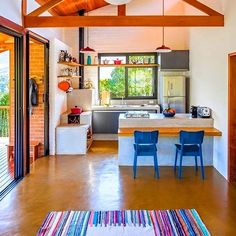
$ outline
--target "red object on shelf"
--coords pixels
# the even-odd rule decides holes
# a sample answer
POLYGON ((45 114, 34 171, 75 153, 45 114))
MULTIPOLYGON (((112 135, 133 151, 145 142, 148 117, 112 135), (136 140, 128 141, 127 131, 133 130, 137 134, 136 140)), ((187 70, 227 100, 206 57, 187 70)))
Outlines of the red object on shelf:
POLYGON ((115 61, 114 59, 114 64, 119 65, 121 64, 122 60, 116 59, 115 61))
POLYGON ((82 108, 80 107, 75 106, 74 108, 71 108, 71 114, 81 114, 82 112, 82 108))
POLYGON ((70 83, 67 81, 60 81, 62 82, 58 83, 58 88, 65 92, 67 92, 68 91, 70 87, 70 83))

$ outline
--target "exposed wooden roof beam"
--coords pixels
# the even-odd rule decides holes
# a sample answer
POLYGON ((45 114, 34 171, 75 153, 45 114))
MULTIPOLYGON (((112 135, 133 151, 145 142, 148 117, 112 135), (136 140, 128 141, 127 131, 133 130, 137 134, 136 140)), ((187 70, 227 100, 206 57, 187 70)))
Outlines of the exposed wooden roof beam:
POLYGON ((163 27, 161 26, 170 27, 189 27, 220 26, 224 26, 224 15, 218 15, 216 16, 59 16, 49 17, 43 16, 39 17, 25 16, 25 27, 29 28, 38 27, 139 27, 137 26, 144 27, 163 27))
POLYGON ((182 0, 185 2, 201 11, 207 14, 208 15, 212 16, 223 15, 218 12, 207 6, 200 2, 196 0, 182 0))
POLYGON ((22 0, 21 5, 21 10, 22 24, 24 27, 24 19, 26 18, 24 18, 27 14, 27 0, 22 0))
POLYGON ((118 16, 125 16, 126 14, 126 5, 125 4, 123 5, 118 5, 118 16))
POLYGON ((35 0, 37 3, 41 5, 42 6, 38 8, 29 14, 29 15, 34 16, 38 16, 44 12, 47 11, 52 15, 54 16, 58 16, 58 13, 53 9, 51 9, 65 0, 52 0, 46 3, 42 0, 35 0), (46 10, 44 9, 47 8, 46 10))

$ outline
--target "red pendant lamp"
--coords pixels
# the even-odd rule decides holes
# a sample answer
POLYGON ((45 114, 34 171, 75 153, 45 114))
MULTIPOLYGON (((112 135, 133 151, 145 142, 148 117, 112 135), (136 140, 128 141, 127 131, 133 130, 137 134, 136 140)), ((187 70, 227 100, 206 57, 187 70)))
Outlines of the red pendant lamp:
MULTIPOLYGON (((80 52, 81 53, 88 54, 92 54, 97 52, 93 49, 89 47, 89 29, 87 26, 86 30, 87 28, 87 33, 86 38, 87 36, 87 43, 86 41, 87 46, 81 49, 80 52)), ((87 4, 87 17, 88 15, 88 2, 86 2, 87 4)))
MULTIPOLYGON (((162 27, 162 46, 156 48, 156 52, 159 53, 168 53, 172 51, 171 48, 170 48, 166 46, 165 45, 165 27, 162 27)), ((163 4, 162 7, 163 5, 162 12, 163 17, 165 12, 165 7, 164 0, 163 0, 163 4)))

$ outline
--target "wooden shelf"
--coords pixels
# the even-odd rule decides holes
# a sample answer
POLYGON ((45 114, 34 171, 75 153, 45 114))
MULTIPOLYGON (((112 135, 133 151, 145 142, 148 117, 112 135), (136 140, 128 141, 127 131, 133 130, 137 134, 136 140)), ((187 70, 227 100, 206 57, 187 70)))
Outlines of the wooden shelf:
POLYGON ((58 64, 65 65, 66 66, 77 67, 81 66, 81 64, 74 62, 58 62, 58 64))
POLYGON ((90 65, 81 65, 79 66, 88 67, 157 67, 160 65, 158 64, 92 64, 90 65))
POLYGON ((61 78, 65 78, 70 79, 81 78, 81 76, 71 76, 63 75, 65 76, 61 75, 56 77, 61 78))
POLYGON ((153 64, 155 63, 149 64, 96 64, 86 65, 82 65, 78 63, 72 62, 59 62, 57 63, 63 65, 67 66, 76 67, 81 67, 79 66, 84 67, 157 67, 160 65, 158 64, 153 64))

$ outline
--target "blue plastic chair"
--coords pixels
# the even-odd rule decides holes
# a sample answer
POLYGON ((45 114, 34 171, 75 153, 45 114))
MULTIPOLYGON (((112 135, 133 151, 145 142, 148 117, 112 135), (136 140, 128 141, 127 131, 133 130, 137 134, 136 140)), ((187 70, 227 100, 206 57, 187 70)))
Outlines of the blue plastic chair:
POLYGON ((202 152, 202 145, 204 137, 204 131, 191 132, 185 131, 180 131, 180 144, 175 144, 176 148, 176 152, 174 170, 176 171, 177 160, 178 158, 178 154, 180 154, 180 160, 179 164, 178 177, 181 178, 182 176, 182 162, 183 156, 194 156, 195 158, 195 170, 198 171, 198 163, 197 159, 198 155, 200 158, 202 179, 204 179, 205 178, 202 152))
POLYGON ((134 153, 133 172, 134 178, 136 178, 137 164, 137 157, 140 156, 153 156, 154 160, 154 163, 155 177, 159 178, 159 173, 157 155, 157 149, 156 144, 157 146, 159 132, 157 131, 146 132, 140 131, 135 131, 134 134, 135 143, 134 144, 134 149, 135 153, 134 153))

